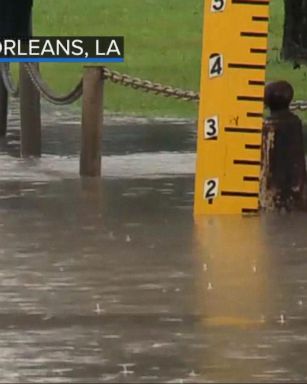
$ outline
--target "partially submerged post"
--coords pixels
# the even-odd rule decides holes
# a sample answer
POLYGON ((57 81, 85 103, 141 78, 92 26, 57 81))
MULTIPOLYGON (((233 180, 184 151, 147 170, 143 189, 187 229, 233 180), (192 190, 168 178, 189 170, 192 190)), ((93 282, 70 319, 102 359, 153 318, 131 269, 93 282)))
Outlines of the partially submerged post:
POLYGON ((101 133, 103 118, 103 109, 102 105, 103 101, 103 88, 104 84, 103 71, 101 67, 93 67, 87 66, 85 68, 83 80, 83 97, 82 120, 81 146, 80 167, 80 176, 101 176, 101 133))
MULTIPOLYGON (((35 88, 25 69, 24 65, 20 65, 20 105, 21 127, 21 156, 40 156, 41 152, 41 130, 40 107, 40 97, 39 93, 35 88)), ((24 39, 25 43, 32 35, 32 27, 31 16, 33 0, 11 1, 13 0, 1 0, 0 5, 0 38, 17 38, 24 39)), ((6 120, 6 116, 5 111, 7 107, 3 100, 7 101, 7 96, 0 79, 0 98, 1 102, 0 111, 0 134, 5 134, 6 120)))
POLYGON ((20 106, 21 128, 21 156, 24 157, 41 156, 41 122, 40 99, 39 91, 34 86, 24 65, 20 63, 20 106))
POLYGON ((265 105, 270 108, 271 115, 265 120, 264 126, 263 149, 263 160, 261 204, 263 208, 276 209, 284 208, 288 210, 295 207, 301 209, 303 205, 304 189, 306 181, 306 169, 303 138, 303 130, 301 120, 294 114, 290 111, 289 106, 293 98, 294 91, 291 85, 285 81, 277 81, 267 85, 265 91, 265 105))
POLYGON ((7 127, 7 123, 8 105, 8 93, 5 86, 0 72, 0 137, 2 137, 6 135, 7 127))

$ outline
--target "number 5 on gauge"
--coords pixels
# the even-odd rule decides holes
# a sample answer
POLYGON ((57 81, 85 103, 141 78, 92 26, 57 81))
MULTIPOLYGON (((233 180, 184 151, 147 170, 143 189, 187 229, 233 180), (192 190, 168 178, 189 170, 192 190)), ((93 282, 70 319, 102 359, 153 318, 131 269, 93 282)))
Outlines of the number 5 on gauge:
POLYGON ((219 179, 217 178, 211 178, 213 179, 209 179, 205 180, 204 187, 204 199, 208 200, 209 202, 210 204, 214 198, 215 199, 218 196, 219 192, 219 179))
POLYGON ((226 4, 226 0, 212 0, 211 7, 211 12, 220 12, 224 11, 226 4))

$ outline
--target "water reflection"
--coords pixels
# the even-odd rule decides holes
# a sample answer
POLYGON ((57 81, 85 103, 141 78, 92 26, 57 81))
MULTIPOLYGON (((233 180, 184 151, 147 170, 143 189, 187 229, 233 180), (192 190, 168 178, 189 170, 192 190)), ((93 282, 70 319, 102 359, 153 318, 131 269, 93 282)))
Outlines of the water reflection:
POLYGON ((223 326, 235 325, 245 327, 265 322, 264 315, 272 304, 270 294, 270 285, 267 264, 268 250, 263 232, 263 227, 259 218, 225 217, 195 218, 197 246, 197 253, 201 258, 202 264, 199 287, 201 294, 199 299, 201 311, 205 317, 203 322, 210 325, 223 326))
POLYGON ((196 285, 198 297, 197 303, 201 316, 201 327, 209 344, 207 352, 203 355, 202 369, 208 379, 222 381, 246 382, 279 382, 295 380, 301 381, 306 379, 306 371, 302 364, 302 357, 299 352, 306 339, 304 335, 305 318, 302 314, 303 299, 297 297, 298 290, 306 298, 306 280, 300 280, 298 273, 295 278, 290 271, 292 262, 302 267, 306 265, 306 260, 302 260, 298 254, 298 248, 303 249, 302 243, 307 243, 294 221, 306 226, 307 222, 303 215, 283 217, 276 215, 257 218, 223 217, 199 218, 195 220, 196 232, 195 261, 199 265, 196 285))

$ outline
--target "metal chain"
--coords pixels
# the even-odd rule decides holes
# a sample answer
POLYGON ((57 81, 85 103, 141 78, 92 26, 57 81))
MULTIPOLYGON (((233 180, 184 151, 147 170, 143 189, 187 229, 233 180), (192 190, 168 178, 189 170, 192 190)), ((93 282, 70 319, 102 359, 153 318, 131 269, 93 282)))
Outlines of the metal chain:
POLYGON ((13 79, 10 69, 9 63, 0 63, 0 70, 2 79, 6 89, 9 95, 17 98, 19 95, 19 89, 18 85, 15 85, 13 79))
POLYGON ((297 110, 302 111, 306 111, 307 109, 307 101, 296 101, 291 104, 290 109, 293 111, 297 110))
MULTIPOLYGON (((140 89, 146 92, 151 92, 157 95, 161 95, 167 97, 173 97, 177 99, 199 103, 200 96, 199 93, 189 90, 185 90, 167 85, 135 77, 112 70, 106 67, 102 67, 102 74, 104 78, 109 80, 114 83, 119 84, 126 87, 130 87, 136 90, 140 89)), ((38 69, 36 66, 30 63, 23 63, 33 83, 43 98, 52 103, 58 105, 65 105, 70 104, 78 100, 82 96, 83 86, 83 79, 81 79, 75 88, 71 92, 66 95, 57 95, 51 90, 42 78, 38 69)), ((18 96, 18 88, 14 84, 9 69, 9 63, 2 63, 0 68, 3 81, 9 93, 13 96, 18 96)), ((307 101, 298 100, 291 104, 290 109, 294 111, 298 110, 303 111, 307 111, 307 101)))
POLYGON ((82 96, 83 86, 83 79, 81 79, 75 88, 71 92, 66 95, 58 95, 53 92, 42 78, 37 66, 30 63, 23 63, 26 69, 30 78, 37 89, 43 98, 52 103, 58 105, 64 105, 71 104, 76 101, 82 96))
MULTIPOLYGON (((141 89, 147 92, 152 92, 156 94, 160 94, 167 97, 174 97, 178 99, 199 103, 200 97, 199 93, 193 91, 176 88, 167 85, 163 85, 159 83, 154 83, 148 80, 143 80, 137 77, 133 77, 129 75, 120 73, 105 67, 103 67, 103 74, 105 78, 115 83, 128 87, 135 89, 141 89)), ((290 105, 291 110, 298 110, 303 111, 307 110, 307 101, 295 101, 290 105)))
POLYGON ((173 97, 181 100, 188 101, 199 102, 199 94, 193 91, 185 90, 167 85, 163 85, 160 83, 154 83, 148 80, 143 80, 137 77, 133 77, 126 74, 123 74, 105 67, 103 67, 103 75, 105 79, 109 79, 111 82, 135 89, 140 89, 146 92, 151 92, 162 95, 166 97, 173 97))

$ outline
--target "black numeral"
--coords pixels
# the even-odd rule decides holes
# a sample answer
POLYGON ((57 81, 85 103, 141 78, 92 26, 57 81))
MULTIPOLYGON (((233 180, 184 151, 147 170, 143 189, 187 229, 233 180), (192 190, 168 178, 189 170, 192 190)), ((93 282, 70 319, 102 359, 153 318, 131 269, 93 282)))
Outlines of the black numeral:
POLYGON ((205 124, 204 137, 206 139, 210 139, 217 138, 218 136, 219 127, 218 126, 218 118, 216 115, 205 120, 205 124))
POLYGON ((211 54, 209 60, 209 75, 210 77, 214 77, 221 76, 223 73, 223 56, 217 53, 213 53, 215 54, 211 54))
POLYGON ((212 0, 211 9, 212 12, 219 12, 224 10, 225 9, 226 1, 227 0, 212 0))
POLYGON ((208 200, 212 200, 217 197, 218 193, 218 189, 219 183, 218 179, 210 179, 205 181, 204 194, 204 198, 208 200))

